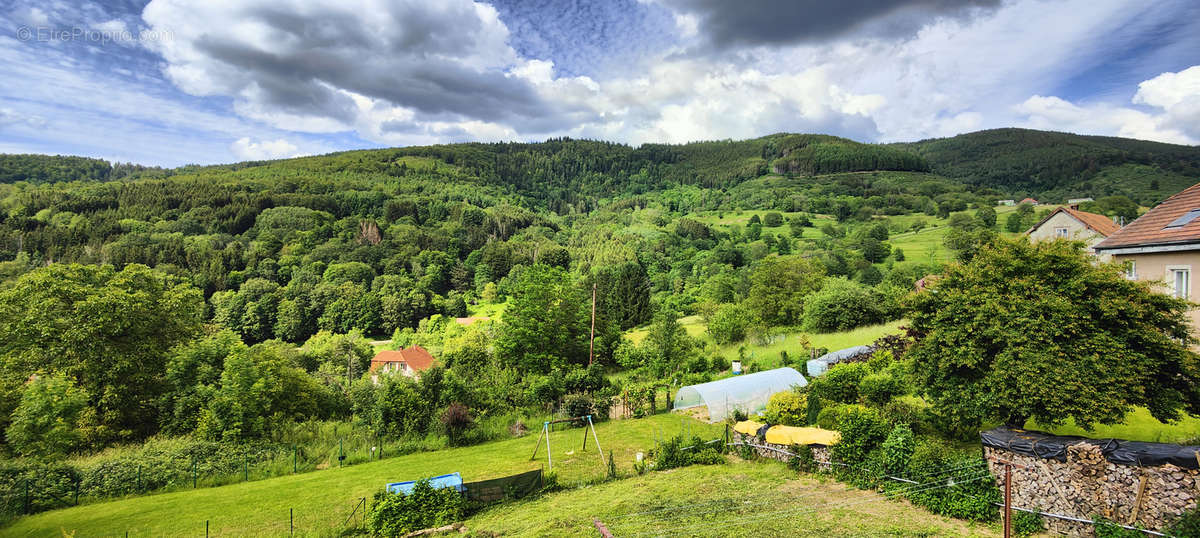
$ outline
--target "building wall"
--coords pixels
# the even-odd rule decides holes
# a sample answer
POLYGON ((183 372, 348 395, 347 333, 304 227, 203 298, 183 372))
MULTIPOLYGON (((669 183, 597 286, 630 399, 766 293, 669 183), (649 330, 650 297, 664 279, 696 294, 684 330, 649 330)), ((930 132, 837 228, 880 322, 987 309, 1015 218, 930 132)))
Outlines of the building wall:
MULTIPOLYGON (((1089 228, 1080 221, 1065 212, 1059 212, 1036 228, 1030 231, 1028 235, 1031 241, 1055 240, 1059 237, 1056 230, 1060 228, 1066 228, 1068 235, 1067 239, 1080 241, 1084 241, 1087 245, 1090 253, 1095 254, 1093 247, 1106 237, 1089 228)), ((1111 257, 1107 254, 1100 254, 1098 257, 1100 261, 1107 262, 1111 257)))
MULTIPOLYGON (((1170 270, 1178 268, 1188 268, 1191 272, 1187 297, 1189 301, 1200 302, 1200 290, 1195 281, 1200 275, 1200 251, 1183 251, 1181 252, 1153 253, 1112 256, 1113 260, 1119 263, 1133 262, 1134 275, 1137 280, 1157 282, 1161 284, 1158 289, 1165 293, 1173 293, 1173 283, 1170 270)), ((1200 337, 1200 309, 1192 309, 1188 314, 1191 321, 1193 336, 1200 337)))

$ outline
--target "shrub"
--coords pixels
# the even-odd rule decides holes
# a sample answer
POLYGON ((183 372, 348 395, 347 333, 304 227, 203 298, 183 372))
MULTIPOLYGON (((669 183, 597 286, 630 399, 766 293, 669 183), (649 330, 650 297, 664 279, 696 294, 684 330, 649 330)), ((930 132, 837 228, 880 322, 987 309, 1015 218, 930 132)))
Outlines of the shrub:
POLYGON ((411 494, 380 492, 375 495, 372 506, 366 517, 366 526, 374 535, 391 536, 398 536, 422 529, 445 525, 462 519, 466 513, 466 500, 455 488, 444 488, 434 489, 426 479, 416 482, 411 494))
POLYGON ((1044 529, 1044 524, 1040 515, 1022 511, 1013 511, 1013 530, 1017 536, 1028 536, 1042 532, 1044 529))
POLYGON ((814 379, 809 386, 809 392, 816 395, 823 400, 844 403, 857 403, 859 395, 858 389, 860 382, 870 373, 865 363, 846 363, 833 365, 825 374, 814 379))
POLYGON ((595 414, 594 403, 592 397, 586 394, 570 394, 564 397, 560 411, 568 418, 582 417, 595 414))
POLYGON ((858 389, 859 393, 867 403, 878 406, 882 406, 890 401, 896 396, 904 392, 903 387, 899 380, 888 374, 871 374, 863 377, 859 384, 858 389))
POLYGON ((1182 538, 1200 538, 1200 507, 1187 511, 1169 527, 1169 534, 1182 538))
POLYGON ((697 437, 685 438, 681 435, 676 435, 657 447, 654 455, 656 459, 654 470, 664 470, 688 466, 694 464, 718 464, 726 462, 725 458, 715 448, 703 446, 703 441, 697 437))
POLYGON ((822 402, 820 397, 810 391, 806 395, 806 424, 811 425, 817 423, 822 407, 822 402))
POLYGON ((769 423, 791 426, 801 426, 806 424, 807 412, 807 404, 805 395, 792 390, 788 390, 772 395, 766 407, 766 418, 769 423))
POLYGON ((747 331, 754 322, 754 316, 748 309, 736 304, 726 304, 719 307, 709 320, 707 329, 709 333, 718 344, 726 344, 741 341, 746 337, 747 331))
POLYGON ((849 406, 845 404, 835 404, 837 405, 827 406, 821 409, 815 423, 820 428, 831 430, 836 430, 840 421, 842 410, 849 406))
POLYGON ((891 432, 881 446, 882 458, 882 470, 886 475, 895 476, 902 476, 907 470, 915 448, 915 441, 913 431, 906 425, 901 424, 893 428, 891 432))
POLYGON ((894 425, 905 425, 915 431, 922 430, 924 425, 923 418, 923 412, 916 404, 900 399, 893 399, 882 407, 881 411, 887 420, 894 425))
POLYGON ((909 463, 909 477, 926 485, 917 490, 904 494, 910 501, 936 514, 974 521, 995 521, 1000 511, 993 503, 1000 501, 1000 494, 994 479, 987 471, 978 452, 960 452, 941 440, 920 440, 916 445, 909 463))
POLYGON ((1094 525, 1096 538, 1140 538, 1146 535, 1138 530, 1125 529, 1117 523, 1102 517, 1098 517, 1093 521, 1094 525))
POLYGON ((804 326, 810 330, 820 332, 833 332, 851 329, 860 326, 884 321, 886 316, 882 303, 871 288, 842 278, 829 278, 820 290, 812 294, 806 299, 802 318, 804 326))
POLYGON ((885 440, 890 430, 888 423, 877 410, 859 405, 851 405, 843 409, 837 422, 837 430, 842 433, 840 441, 832 447, 832 456, 838 461, 850 464, 861 464, 866 462, 868 454, 885 440))
POLYGON ((449 405, 443 412, 440 417, 440 421, 451 445, 458 445, 462 443, 465 435, 475 424, 474 420, 466 406, 460 403, 454 402, 449 405))
POLYGON ((801 472, 813 472, 818 468, 813 453, 811 446, 798 444, 792 445, 791 450, 793 456, 788 460, 787 465, 790 470, 801 472))

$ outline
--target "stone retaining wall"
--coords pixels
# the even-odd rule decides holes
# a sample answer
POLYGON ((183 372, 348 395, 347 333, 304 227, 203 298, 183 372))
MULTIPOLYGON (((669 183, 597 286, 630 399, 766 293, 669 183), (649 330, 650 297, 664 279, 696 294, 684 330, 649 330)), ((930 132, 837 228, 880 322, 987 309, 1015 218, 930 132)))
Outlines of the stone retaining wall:
MULTIPOLYGON (((1200 471, 1182 468, 1171 464, 1156 466, 1135 466, 1119 464, 1108 461, 1098 446, 1083 443, 1067 447, 1067 462, 1024 455, 997 448, 984 447, 984 454, 1002 492, 1004 485, 1004 466, 996 463, 997 459, 1010 461, 1026 468, 1012 470, 1012 498, 1014 506, 1088 520, 1101 516, 1125 525, 1139 525, 1143 528, 1160 531, 1171 525, 1180 515, 1194 507, 1200 494, 1200 471)), ((1042 517, 1050 531, 1073 536, 1094 536, 1093 525, 1048 517, 1042 517)))
MULTIPOLYGON (((785 462, 791 458, 792 446, 767 443, 757 436, 745 434, 732 430, 732 442, 755 444, 754 449, 760 457, 774 459, 785 462)), ((818 462, 830 462, 830 452, 828 447, 823 445, 810 445, 814 460, 818 462)), ((819 465, 819 470, 828 471, 831 466, 827 463, 819 465)))

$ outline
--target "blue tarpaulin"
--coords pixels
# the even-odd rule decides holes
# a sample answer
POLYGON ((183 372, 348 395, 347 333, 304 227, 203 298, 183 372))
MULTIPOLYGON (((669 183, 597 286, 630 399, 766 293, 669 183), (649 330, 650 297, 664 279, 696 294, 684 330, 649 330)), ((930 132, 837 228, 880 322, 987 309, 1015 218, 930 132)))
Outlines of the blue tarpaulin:
MULTIPOLYGON (((453 487, 460 492, 464 491, 463 482, 462 478, 458 472, 433 477, 428 479, 432 487, 436 489, 453 487)), ((404 482, 388 483, 386 487, 388 492, 393 493, 402 493, 406 495, 411 493, 417 481, 406 481, 404 482)))

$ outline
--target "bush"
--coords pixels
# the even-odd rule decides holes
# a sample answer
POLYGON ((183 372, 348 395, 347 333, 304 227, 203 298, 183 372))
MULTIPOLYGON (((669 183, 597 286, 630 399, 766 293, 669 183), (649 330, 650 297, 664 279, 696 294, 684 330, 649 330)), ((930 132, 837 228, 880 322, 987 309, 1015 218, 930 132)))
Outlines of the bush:
POLYGON ((913 431, 906 425, 899 425, 893 428, 881 446, 882 458, 882 470, 886 475, 895 476, 902 476, 907 470, 915 448, 915 441, 913 431))
POLYGON ((1094 525, 1096 538, 1140 538, 1146 535, 1138 530, 1124 529, 1120 524, 1102 517, 1098 517, 1093 521, 1094 525))
POLYGON ((842 278, 828 278, 820 290, 812 294, 806 299, 803 314, 803 325, 810 330, 820 332, 836 332, 874 323, 886 321, 887 313, 884 308, 884 303, 871 288, 842 278))
POLYGON ((468 408, 460 403, 455 402, 450 404, 443 412, 440 417, 440 421, 451 445, 457 445, 462 444, 466 433, 476 424, 468 408))
POLYGON ((900 399, 894 399, 884 405, 881 410, 886 419, 893 425, 905 425, 916 431, 923 431, 929 428, 923 428, 923 412, 916 404, 900 399))
POLYGON ((570 394, 564 397, 560 411, 567 418, 571 418, 582 417, 595 414, 594 403, 592 397, 586 394, 570 394))
POLYGON ((868 454, 882 443, 888 436, 890 429, 889 424, 877 410, 859 405, 851 405, 841 410, 837 425, 837 430, 842 433, 840 441, 832 447, 832 456, 837 461, 853 465, 859 465, 866 462, 868 454))
POLYGON ((380 492, 375 495, 372 506, 366 517, 366 526, 374 535, 389 536, 398 536, 422 529, 446 525, 462 519, 466 514, 466 500, 455 488, 444 488, 434 489, 426 479, 416 482, 411 493, 407 495, 395 493, 380 492))
POLYGON ((882 406, 889 402, 896 396, 903 394, 904 390, 900 381, 894 377, 888 374, 871 374, 863 377, 858 386, 858 392, 867 403, 878 406, 882 406))
POLYGON ((817 424, 820 413, 822 409, 822 402, 819 396, 810 391, 806 395, 806 424, 809 425, 817 424))
POLYGON ((788 390, 772 395, 766 407, 766 419, 769 423, 790 426, 804 426, 807 422, 807 403, 805 395, 792 390, 788 390))
POLYGON ((748 309, 736 304, 724 304, 716 311, 708 321, 708 332, 718 344, 726 344, 740 341, 745 338, 748 330, 754 322, 754 316, 748 309))
POLYGON ((912 491, 904 495, 912 502, 936 514, 974 521, 993 521, 998 518, 999 510, 993 503, 1000 501, 1000 494, 995 481, 988 472, 978 452, 960 452, 944 442, 936 440, 923 440, 916 443, 908 468, 909 477, 928 486, 918 491, 912 491), (934 487, 939 483, 944 487, 934 487))
POLYGON ((1170 526, 1168 534, 1181 538, 1200 538, 1200 507, 1198 507, 1186 512, 1170 526))
POLYGON ((817 464, 811 446, 798 444, 792 445, 791 450, 793 456, 788 460, 787 465, 790 470, 801 472, 813 472, 817 470, 817 464))
POLYGON ((1013 530, 1017 536, 1028 536, 1042 532, 1044 529, 1044 524, 1040 515, 1022 511, 1013 511, 1013 530))
POLYGON ((808 387, 810 393, 814 394, 823 400, 844 403, 857 403, 859 395, 859 383, 870 373, 865 363, 845 363, 833 365, 824 375, 814 378, 808 387))
POLYGON ((726 462, 725 458, 715 449, 711 447, 704 448, 703 441, 697 437, 685 438, 681 435, 676 435, 657 447, 654 455, 656 459, 654 470, 664 470, 688 466, 694 464, 718 464, 726 462))

